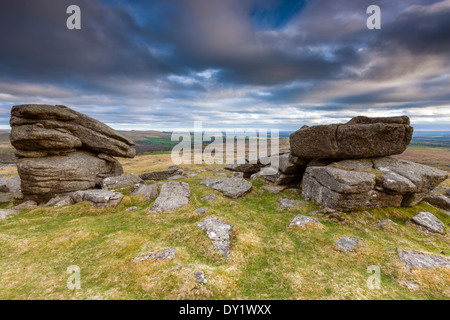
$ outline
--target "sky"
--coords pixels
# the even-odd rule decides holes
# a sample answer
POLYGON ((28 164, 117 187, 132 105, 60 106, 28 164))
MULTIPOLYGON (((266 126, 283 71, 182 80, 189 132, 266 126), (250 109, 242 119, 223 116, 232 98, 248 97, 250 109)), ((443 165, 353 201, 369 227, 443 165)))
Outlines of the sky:
POLYGON ((104 122, 117 130, 165 130, 194 127, 194 121, 203 121, 203 128, 262 128, 294 131, 302 126, 345 122, 356 115, 377 116, 409 115, 415 130, 450 130, 450 1, 414 0, 315 0, 293 1, 269 0, 110 0, 5 0, 0 2, 0 129, 9 128, 9 111, 14 104, 39 104, 64 105, 104 122), (68 5, 78 5, 81 10, 81 30, 69 30, 66 25, 68 5), (366 22, 370 15, 365 12, 370 5, 378 5, 381 10, 381 29, 367 29, 366 22))

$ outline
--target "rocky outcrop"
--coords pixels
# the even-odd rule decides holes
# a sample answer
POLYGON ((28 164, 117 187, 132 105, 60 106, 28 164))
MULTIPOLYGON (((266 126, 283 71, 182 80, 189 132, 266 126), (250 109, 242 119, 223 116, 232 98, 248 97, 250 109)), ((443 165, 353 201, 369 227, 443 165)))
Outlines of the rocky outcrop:
POLYGON ((21 183, 22 194, 27 198, 43 201, 47 201, 55 195, 100 187, 103 179, 107 177, 122 175, 123 171, 119 162, 113 156, 133 158, 136 152, 131 146, 135 144, 106 125, 98 121, 64 106, 38 105, 19 105, 12 108, 10 123, 12 128, 10 137, 11 143, 17 150, 16 154, 18 158, 17 165, 21 183))
POLYGON ((305 126, 290 135, 290 151, 292 155, 303 159, 345 159, 360 158, 379 157, 393 155, 402 153, 406 148, 412 137, 413 129, 410 125, 408 116, 381 118, 371 118, 359 116, 344 124, 319 125, 310 127, 305 126))
POLYGON ((403 160, 399 160, 389 157, 355 160, 346 160, 332 163, 325 166, 311 166, 306 169, 302 184, 302 194, 305 198, 314 200, 325 206, 341 210, 349 210, 362 207, 411 206, 419 202, 431 190, 447 178, 447 174, 441 170, 403 160))

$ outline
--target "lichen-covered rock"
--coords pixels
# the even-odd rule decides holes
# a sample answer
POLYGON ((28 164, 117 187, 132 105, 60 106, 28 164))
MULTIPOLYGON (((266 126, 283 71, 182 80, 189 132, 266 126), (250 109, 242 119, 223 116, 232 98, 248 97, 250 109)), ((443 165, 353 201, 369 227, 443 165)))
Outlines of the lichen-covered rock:
POLYGON ((131 195, 142 194, 146 197, 148 201, 155 199, 158 195, 158 184, 154 184, 148 185, 144 183, 140 183, 138 184, 137 184, 133 187, 131 195))
POLYGON ((143 180, 136 174, 130 173, 132 174, 127 174, 125 175, 108 177, 102 180, 102 187, 105 188, 109 189, 124 186, 137 184, 143 182, 143 180))
POLYGON ((362 239, 355 237, 349 237, 346 236, 342 237, 335 242, 339 251, 346 252, 353 251, 356 246, 361 242, 363 241, 362 239))
POLYGON ((232 230, 232 226, 217 219, 213 217, 209 217, 204 220, 198 224, 198 227, 205 232, 211 240, 216 250, 221 252, 226 259, 229 255, 230 245, 230 239, 232 230))
POLYGON ((289 198, 281 198, 277 200, 280 205, 280 208, 294 208, 294 207, 307 204, 307 202, 306 201, 287 199, 289 198))
POLYGON ((403 153, 412 138, 413 129, 410 125, 409 118, 405 116, 399 117, 371 118, 359 116, 344 124, 321 125, 309 127, 305 126, 290 135, 290 151, 292 155, 303 159, 344 159, 378 157, 386 156, 403 153))
POLYGON ((407 161, 386 157, 355 160, 346 160, 332 163, 325 166, 309 166, 306 170, 302 182, 302 194, 304 198, 314 200, 325 206, 340 210, 349 210, 362 207, 411 206, 417 203, 431 190, 447 178, 447 173, 438 169, 407 161))
POLYGON ((242 178, 220 177, 209 179, 199 182, 199 184, 205 185, 223 193, 226 197, 237 198, 242 196, 251 190, 252 184, 248 181, 242 178))
POLYGON ((321 225, 320 221, 316 218, 299 214, 300 215, 295 216, 293 220, 290 222, 289 227, 297 226, 298 227, 303 227, 307 225, 308 224, 316 224, 321 225))
POLYGON ((410 219, 417 224, 423 227, 432 232, 437 233, 443 234, 444 232, 444 223, 437 218, 432 214, 429 212, 421 212, 410 219))
POLYGON ((425 201, 434 206, 444 210, 450 211, 450 198, 447 196, 441 194, 433 193, 429 193, 422 199, 425 201))
POLYGON ((85 201, 89 202, 92 205, 101 208, 105 208, 106 206, 115 207, 118 205, 123 197, 123 194, 117 192, 101 189, 103 190, 86 190, 78 191, 74 192, 71 196, 74 203, 85 201))
POLYGON ((189 203, 191 193, 190 191, 189 184, 182 182, 170 181, 162 185, 159 195, 153 204, 151 208, 151 212, 164 212, 178 209, 185 205, 189 203))
POLYGON ((450 267, 450 259, 443 257, 432 255, 410 250, 404 250, 397 248, 397 252, 400 259, 406 266, 409 272, 411 268, 415 268, 419 267, 422 268, 445 267, 450 267))
POLYGON ((22 192, 26 198, 42 201, 47 201, 55 195, 81 190, 92 189, 99 186, 104 177, 117 175, 116 168, 116 163, 105 160, 92 153, 81 151, 76 151, 63 156, 55 156, 39 158, 20 158, 17 162, 18 171, 22 181, 22 192))
POLYGON ((133 259, 135 263, 145 260, 151 259, 153 258, 158 260, 171 259, 175 258, 176 254, 176 250, 174 248, 170 248, 159 252, 154 253, 150 253, 140 258, 133 259))

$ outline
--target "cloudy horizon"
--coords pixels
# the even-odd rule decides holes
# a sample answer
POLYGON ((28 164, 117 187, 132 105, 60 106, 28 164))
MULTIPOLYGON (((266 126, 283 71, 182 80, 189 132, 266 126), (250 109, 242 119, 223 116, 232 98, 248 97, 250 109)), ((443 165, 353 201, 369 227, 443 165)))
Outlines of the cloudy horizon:
POLYGON ((356 115, 377 116, 409 115, 415 130, 450 131, 450 1, 410 0, 387 1, 361 0, 282 1, 278 0, 190 0, 156 1, 96 0, 14 0, 0 3, 0 36, 2 40, 0 55, 0 129, 9 129, 9 110, 16 104, 62 104, 95 118, 118 130, 165 130, 193 127, 194 121, 203 121, 203 128, 262 128, 292 131, 304 125, 326 124, 347 121, 356 115), (368 30, 366 8, 377 4, 381 9, 381 30, 368 30), (81 30, 67 30, 68 5, 78 5, 81 9, 81 30))

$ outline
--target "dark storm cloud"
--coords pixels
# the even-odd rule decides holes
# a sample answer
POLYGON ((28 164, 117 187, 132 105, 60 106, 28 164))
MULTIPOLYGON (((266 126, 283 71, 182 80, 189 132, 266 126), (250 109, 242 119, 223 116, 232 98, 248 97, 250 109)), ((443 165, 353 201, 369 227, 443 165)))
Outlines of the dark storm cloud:
POLYGON ((415 112, 418 122, 433 116, 442 123, 450 123, 450 94, 448 90, 450 83, 450 1, 408 0, 332 0, 310 1, 244 0, 103 1, 99 0, 17 0, 1 2, 0 7, 0 119, 5 125, 11 105, 21 103, 37 103, 66 104, 108 123, 122 128, 176 126, 192 120, 208 120, 213 124, 270 126, 282 124, 293 129, 299 127, 299 120, 315 123, 348 118, 359 113, 378 115, 415 112), (74 3, 82 8, 82 30, 66 29, 66 8, 74 3), (382 12, 382 30, 366 29, 367 7, 373 4, 380 5, 382 12))

